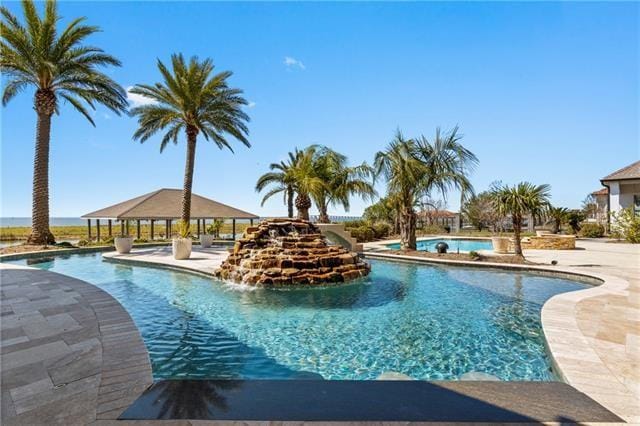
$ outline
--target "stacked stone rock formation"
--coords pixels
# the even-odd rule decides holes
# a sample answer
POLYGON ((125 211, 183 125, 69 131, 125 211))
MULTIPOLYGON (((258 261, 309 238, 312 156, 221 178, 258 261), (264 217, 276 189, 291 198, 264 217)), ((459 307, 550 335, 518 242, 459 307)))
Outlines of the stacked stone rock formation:
POLYGON ((338 283, 366 276, 370 270, 369 265, 359 259, 358 255, 340 246, 329 245, 326 239, 315 225, 307 221, 295 219, 274 219, 261 222, 258 226, 247 228, 242 238, 235 245, 229 256, 215 273, 217 277, 226 280, 253 285, 274 286, 281 286, 301 284, 313 284, 338 283))

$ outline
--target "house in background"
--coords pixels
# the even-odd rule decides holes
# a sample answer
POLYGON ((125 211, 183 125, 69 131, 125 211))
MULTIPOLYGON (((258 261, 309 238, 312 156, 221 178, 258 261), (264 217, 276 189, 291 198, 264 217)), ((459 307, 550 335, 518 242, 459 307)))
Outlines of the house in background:
MULTIPOLYGON (((637 161, 617 171, 616 171, 601 179, 601 184, 608 189, 608 212, 615 213, 619 213, 622 209, 632 208, 636 216, 640 216, 640 161, 637 161)), ((609 225, 613 218, 609 217, 609 225)))
POLYGON ((587 216, 586 221, 591 223, 595 223, 603 225, 608 225, 608 203, 609 195, 608 188, 605 187, 597 191, 592 192, 585 203, 586 203, 587 216))

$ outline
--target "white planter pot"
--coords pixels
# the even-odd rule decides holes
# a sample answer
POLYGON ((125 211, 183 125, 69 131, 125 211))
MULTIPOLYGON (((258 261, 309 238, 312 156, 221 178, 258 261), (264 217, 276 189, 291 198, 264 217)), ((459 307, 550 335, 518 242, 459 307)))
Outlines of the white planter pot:
POLYGON ((200 243, 202 248, 206 248, 211 247, 212 244, 214 239, 214 235, 206 234, 201 234, 200 239, 200 243))
POLYGON ((492 237, 491 239, 494 253, 503 254, 508 253, 509 245, 509 238, 507 237, 492 237))
POLYGON ((133 242, 133 237, 115 237, 114 242, 116 250, 119 254, 125 254, 130 252, 132 248, 133 242))
POLYGON ((192 249, 192 240, 189 238, 174 238, 172 241, 172 250, 174 259, 179 260, 189 259, 192 249))

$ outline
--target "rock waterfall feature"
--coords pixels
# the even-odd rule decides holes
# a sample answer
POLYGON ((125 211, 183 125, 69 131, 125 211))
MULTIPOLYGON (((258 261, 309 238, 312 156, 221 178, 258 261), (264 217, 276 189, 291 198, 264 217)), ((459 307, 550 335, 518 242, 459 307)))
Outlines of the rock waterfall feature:
POLYGON ((308 221, 296 219, 272 219, 263 221, 257 226, 247 228, 242 238, 235 245, 229 256, 215 273, 218 278, 244 284, 264 286, 282 286, 306 284, 313 285, 343 282, 366 276, 371 268, 354 253, 340 246, 330 245, 314 224, 308 221))

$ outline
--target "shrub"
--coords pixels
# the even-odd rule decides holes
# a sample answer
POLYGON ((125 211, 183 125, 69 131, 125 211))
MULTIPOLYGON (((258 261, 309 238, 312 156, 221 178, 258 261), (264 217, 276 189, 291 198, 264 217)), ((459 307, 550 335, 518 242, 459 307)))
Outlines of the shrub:
POLYGON ((362 219, 357 219, 359 220, 351 220, 343 222, 345 226, 345 229, 348 229, 366 227, 370 226, 370 222, 366 220, 362 219))
POLYGON ((476 251, 470 251, 469 253, 469 257, 473 260, 480 259, 480 256, 478 252, 476 251))
POLYGON ((352 236, 359 242, 366 242, 371 241, 375 239, 375 234, 373 228, 366 226, 359 226, 361 227, 353 228, 349 229, 352 236))
POLYGON ((139 238, 141 239, 136 239, 135 238, 134 243, 147 243, 148 241, 148 240, 144 238, 139 238))
POLYGON ((640 243, 640 217, 636 216, 632 208, 627 208, 618 213, 612 213, 612 235, 618 238, 622 238, 631 243, 640 243))
POLYGON ((103 237, 102 242, 105 244, 113 245, 114 243, 114 237, 112 236, 108 236, 104 238, 103 237))
POLYGON ((604 236, 605 230, 603 226, 599 224, 590 223, 586 223, 582 225, 582 226, 579 232, 580 237, 593 238, 599 238, 604 236))
POLYGON ((384 238, 390 235, 391 230, 391 226, 388 224, 384 222, 377 222, 372 225, 372 230, 373 228, 375 238, 379 239, 384 238))
POLYGON ((434 234, 438 235, 445 234, 448 232, 442 226, 433 224, 435 225, 427 225, 420 229, 419 232, 422 235, 427 235, 434 234))
POLYGON ((574 209, 575 210, 570 210, 566 212, 565 219, 569 226, 572 234, 578 234, 581 228, 581 222, 587 218, 582 211, 574 209))
POLYGON ((85 239, 83 239, 78 241, 77 245, 80 247, 88 246, 89 245, 89 241, 85 239))
POLYGON ((74 246, 70 242, 64 241, 65 242, 60 242, 55 244, 56 247, 67 248, 73 248, 74 246))

